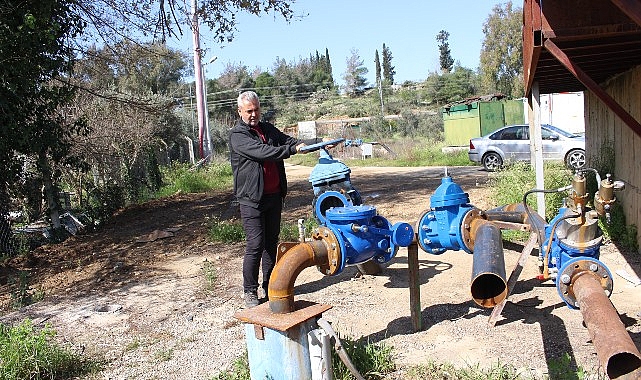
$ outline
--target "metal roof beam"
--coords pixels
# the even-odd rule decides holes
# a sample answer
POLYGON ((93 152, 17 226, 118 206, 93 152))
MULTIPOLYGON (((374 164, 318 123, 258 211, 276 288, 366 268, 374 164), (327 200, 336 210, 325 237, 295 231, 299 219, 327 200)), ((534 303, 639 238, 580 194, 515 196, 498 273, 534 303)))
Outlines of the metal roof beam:
POLYGON ((610 0, 615 5, 624 13, 638 25, 641 26, 641 9, 637 0, 610 0))
POLYGON ((625 123, 630 128, 639 136, 641 137, 641 124, 633 117, 621 106, 587 74, 579 67, 555 44, 551 40, 547 39, 544 42, 545 49, 557 59, 561 64, 567 68, 569 72, 573 75, 591 91, 625 123))

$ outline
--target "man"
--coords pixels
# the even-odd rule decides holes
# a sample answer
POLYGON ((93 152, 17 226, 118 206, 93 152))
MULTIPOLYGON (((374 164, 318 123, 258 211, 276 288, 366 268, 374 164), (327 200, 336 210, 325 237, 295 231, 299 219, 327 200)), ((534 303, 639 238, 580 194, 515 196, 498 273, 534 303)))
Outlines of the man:
POLYGON ((243 286, 245 306, 249 308, 259 305, 257 291, 259 270, 262 258, 262 269, 263 279, 261 285, 266 294, 270 276, 275 264, 277 246, 279 237, 282 206, 287 192, 287 184, 283 160, 299 152, 301 147, 306 146, 303 141, 286 135, 271 124, 260 120, 261 115, 259 98, 255 92, 247 91, 240 94, 237 100, 239 119, 237 123, 231 130, 229 139, 230 157, 234 180, 233 191, 240 208, 240 214, 246 236, 246 247, 243 263, 243 286))

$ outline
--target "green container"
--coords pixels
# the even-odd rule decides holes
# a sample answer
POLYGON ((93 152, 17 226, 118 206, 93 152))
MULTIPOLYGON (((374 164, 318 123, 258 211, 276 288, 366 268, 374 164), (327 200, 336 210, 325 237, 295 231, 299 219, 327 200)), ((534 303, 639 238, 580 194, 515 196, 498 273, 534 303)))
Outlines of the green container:
POLYGON ((442 114, 444 125, 445 143, 450 146, 467 146, 471 138, 483 136, 496 130, 506 125, 524 123, 524 112, 522 100, 500 100, 498 101, 478 101, 462 104, 458 104, 447 107, 443 107, 442 114))

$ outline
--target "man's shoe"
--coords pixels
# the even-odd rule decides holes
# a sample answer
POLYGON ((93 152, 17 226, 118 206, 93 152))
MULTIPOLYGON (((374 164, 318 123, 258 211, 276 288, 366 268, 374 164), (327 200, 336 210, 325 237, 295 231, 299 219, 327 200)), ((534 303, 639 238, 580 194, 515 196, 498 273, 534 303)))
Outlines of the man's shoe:
POLYGON ((259 305, 259 301, 256 290, 253 292, 245 292, 244 295, 245 304, 246 308, 251 308, 259 305))

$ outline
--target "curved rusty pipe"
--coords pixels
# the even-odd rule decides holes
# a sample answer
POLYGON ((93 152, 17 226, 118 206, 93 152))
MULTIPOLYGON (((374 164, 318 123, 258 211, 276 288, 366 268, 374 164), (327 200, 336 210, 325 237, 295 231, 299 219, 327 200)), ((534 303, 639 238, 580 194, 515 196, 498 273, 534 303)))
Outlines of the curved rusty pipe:
POLYGON ((641 355, 629 335, 616 310, 605 293, 599 280, 591 272, 584 272, 575 276, 572 281, 572 288, 587 328, 601 364, 610 379, 641 379, 641 355))
POLYGON ((298 244, 287 251, 283 257, 276 264, 269 279, 268 292, 269 306, 272 312, 280 314, 288 313, 294 311, 294 284, 297 277, 303 269, 316 265, 320 266, 326 264, 328 260, 328 248, 326 244, 323 240, 314 240, 314 241, 298 244))
POLYGON ((471 232, 475 237, 475 241, 473 255, 473 261, 471 291, 473 300, 480 306, 487 308, 493 307, 504 300, 507 295, 507 286, 501 232, 497 226, 490 222, 483 219, 474 219, 471 224, 471 232))

